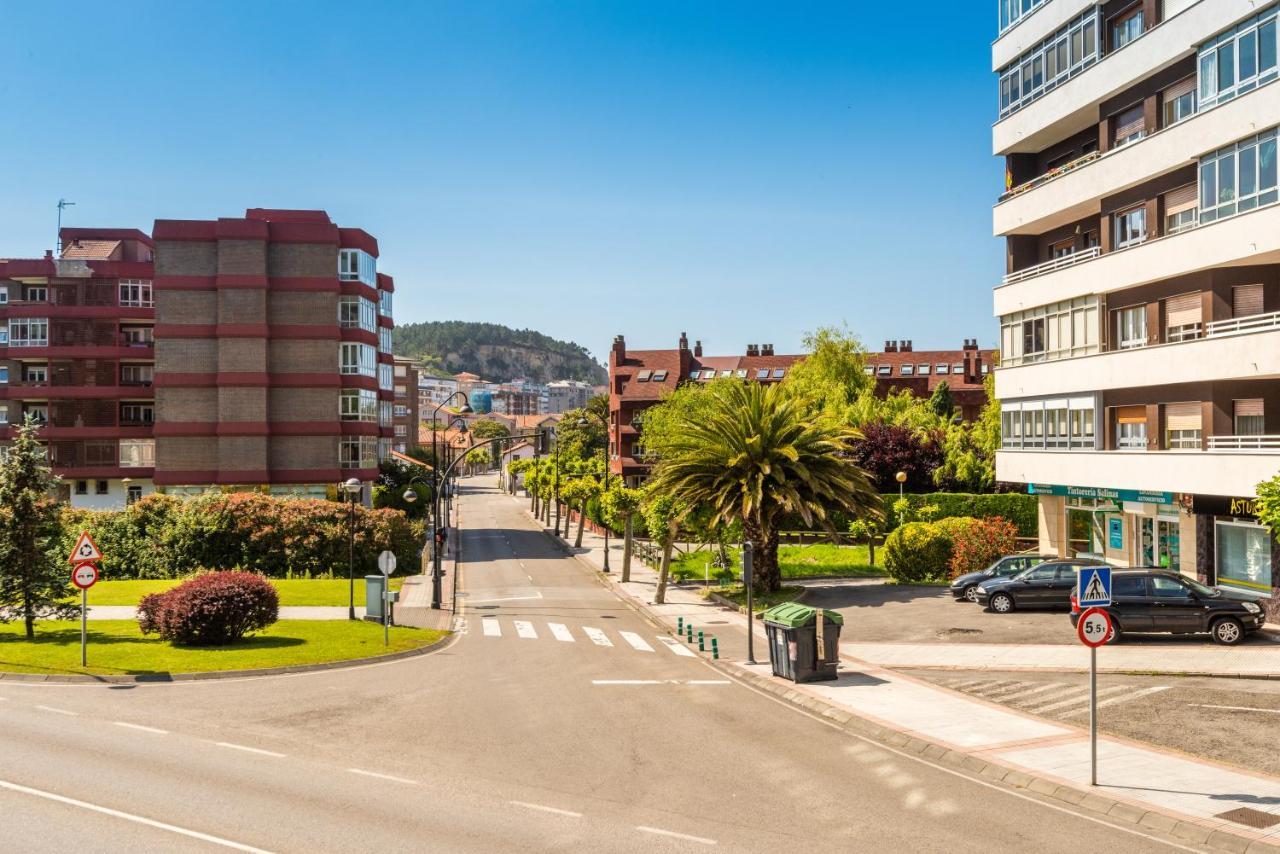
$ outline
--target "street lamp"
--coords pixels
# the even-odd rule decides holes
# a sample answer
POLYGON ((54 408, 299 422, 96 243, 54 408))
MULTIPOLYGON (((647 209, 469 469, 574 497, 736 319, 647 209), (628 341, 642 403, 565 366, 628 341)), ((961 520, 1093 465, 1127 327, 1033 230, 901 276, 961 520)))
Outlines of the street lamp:
MULTIPOLYGON (((609 444, 610 440, 609 431, 609 425, 606 419, 601 418, 606 430, 605 444, 601 451, 604 463, 602 495, 601 504, 603 508, 603 496, 608 490, 609 464, 609 444)), ((603 524, 604 534, 604 554, 602 571, 606 574, 610 573, 609 550, 609 524, 603 524)), ((584 417, 579 419, 578 423, 579 427, 585 427, 590 422, 584 417)), ((601 516, 603 523, 603 510, 601 516)))
POLYGON ((898 471, 895 477, 899 485, 900 495, 901 500, 904 496, 904 485, 908 477, 905 471, 898 471))
POLYGON ((363 484, 355 477, 349 479, 342 485, 342 489, 346 494, 349 500, 348 515, 349 547, 349 620, 356 620, 354 605, 354 508, 357 497, 363 490, 363 484))
MULTIPOLYGON (((441 582, 442 574, 440 548, 443 529, 440 523, 440 502, 439 498, 440 486, 440 463, 437 439, 438 433, 436 417, 444 407, 456 398, 461 398, 462 404, 456 412, 460 415, 467 415, 473 412, 464 394, 460 391, 451 394, 435 408, 432 414, 432 502, 433 538, 432 609, 441 609, 441 582)), ((463 434, 468 431, 465 419, 456 419, 463 434)), ((452 421, 449 426, 454 426, 452 421)))

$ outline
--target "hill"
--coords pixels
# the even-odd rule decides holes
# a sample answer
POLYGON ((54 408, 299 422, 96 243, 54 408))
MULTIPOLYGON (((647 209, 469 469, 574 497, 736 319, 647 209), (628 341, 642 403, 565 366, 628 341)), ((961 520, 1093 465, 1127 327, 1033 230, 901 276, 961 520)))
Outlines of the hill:
POLYGON ((581 380, 597 385, 607 383, 607 371, 580 345, 555 339, 533 330, 516 330, 499 324, 455 321, 397 324, 392 334, 396 354, 418 359, 433 368, 452 373, 467 371, 491 381, 504 382, 523 377, 538 382, 565 379, 581 380))

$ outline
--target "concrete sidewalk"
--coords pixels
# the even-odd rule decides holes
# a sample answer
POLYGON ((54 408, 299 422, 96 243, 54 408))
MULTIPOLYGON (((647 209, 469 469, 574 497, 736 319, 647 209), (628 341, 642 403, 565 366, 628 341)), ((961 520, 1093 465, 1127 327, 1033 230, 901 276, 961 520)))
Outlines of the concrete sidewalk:
MULTIPOLYGON (((1099 736, 1099 786, 1089 786, 1089 743, 1087 730, 1044 720, 902 675, 849 653, 874 654, 884 645, 843 644, 840 679, 832 682, 797 685, 772 677, 769 664, 742 664, 746 616, 704 600, 693 590, 669 587, 666 604, 653 605, 657 572, 634 560, 629 584, 620 582, 621 554, 611 540, 609 586, 671 631, 678 617, 715 631, 721 637, 736 636, 731 658, 715 663, 729 674, 817 714, 846 729, 939 764, 947 764, 1016 789, 1029 790, 1105 816, 1225 851, 1280 851, 1280 780, 1110 736, 1099 736)), ((568 549, 596 571, 602 567, 603 539, 587 532, 582 550, 568 549)), ((767 662, 763 627, 756 623, 757 656, 767 662)), ((1081 652, 1069 647, 1051 648, 1066 656, 1081 652)), ((1211 666, 1247 666, 1226 659, 1211 666)), ((956 651, 970 654, 976 645, 968 644, 956 651)), ((1059 666, 1075 665, 1074 659, 1064 659, 1059 666)))

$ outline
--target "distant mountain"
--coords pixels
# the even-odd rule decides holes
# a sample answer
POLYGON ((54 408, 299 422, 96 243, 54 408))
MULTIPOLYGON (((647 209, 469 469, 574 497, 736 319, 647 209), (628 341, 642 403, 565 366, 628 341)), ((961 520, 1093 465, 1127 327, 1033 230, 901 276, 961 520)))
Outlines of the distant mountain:
POLYGON ((585 348, 575 343, 561 341, 532 330, 517 330, 498 324, 455 321, 398 324, 393 331, 395 354, 421 360, 430 367, 451 373, 470 372, 490 381, 504 382, 523 377, 538 382, 565 379, 579 380, 598 385, 607 383, 607 370, 594 360, 585 348))

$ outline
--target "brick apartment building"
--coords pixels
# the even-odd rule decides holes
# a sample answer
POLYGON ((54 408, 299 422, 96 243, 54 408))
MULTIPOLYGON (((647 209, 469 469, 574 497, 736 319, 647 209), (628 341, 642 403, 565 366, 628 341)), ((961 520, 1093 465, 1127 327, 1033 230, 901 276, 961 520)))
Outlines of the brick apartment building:
MULTIPOLYGON (((777 355, 772 345, 748 345, 743 356, 705 356, 699 340, 690 348, 687 335, 682 333, 676 350, 628 350, 623 335, 616 336, 609 356, 610 469, 634 485, 646 478, 651 466, 645 461, 638 415, 682 383, 735 377, 765 383, 781 382, 803 355, 777 355)), ((983 379, 995 355, 992 350, 979 350, 974 340, 966 340, 962 350, 944 351, 913 351, 912 342, 886 342, 885 352, 868 354, 865 371, 876 378, 876 392, 882 396, 899 387, 919 396, 928 397, 942 381, 948 382, 957 411, 966 419, 975 419, 986 401, 983 379)))
POLYGON ((351 477, 372 481, 393 440, 394 367, 391 346, 393 281, 376 271, 377 241, 363 230, 337 227, 323 211, 248 210, 244 217, 202 221, 157 220, 151 237, 132 229, 62 229, 62 256, 0 262, 0 405, 9 426, 31 414, 41 421, 55 471, 65 479, 65 496, 76 506, 120 506, 159 487, 175 495, 202 492, 211 486, 268 487, 272 492, 325 496, 332 484, 351 477))
POLYGON ((395 356, 393 366, 394 397, 393 404, 393 449, 399 453, 408 453, 417 447, 420 416, 419 373, 418 365, 411 359, 395 356))

